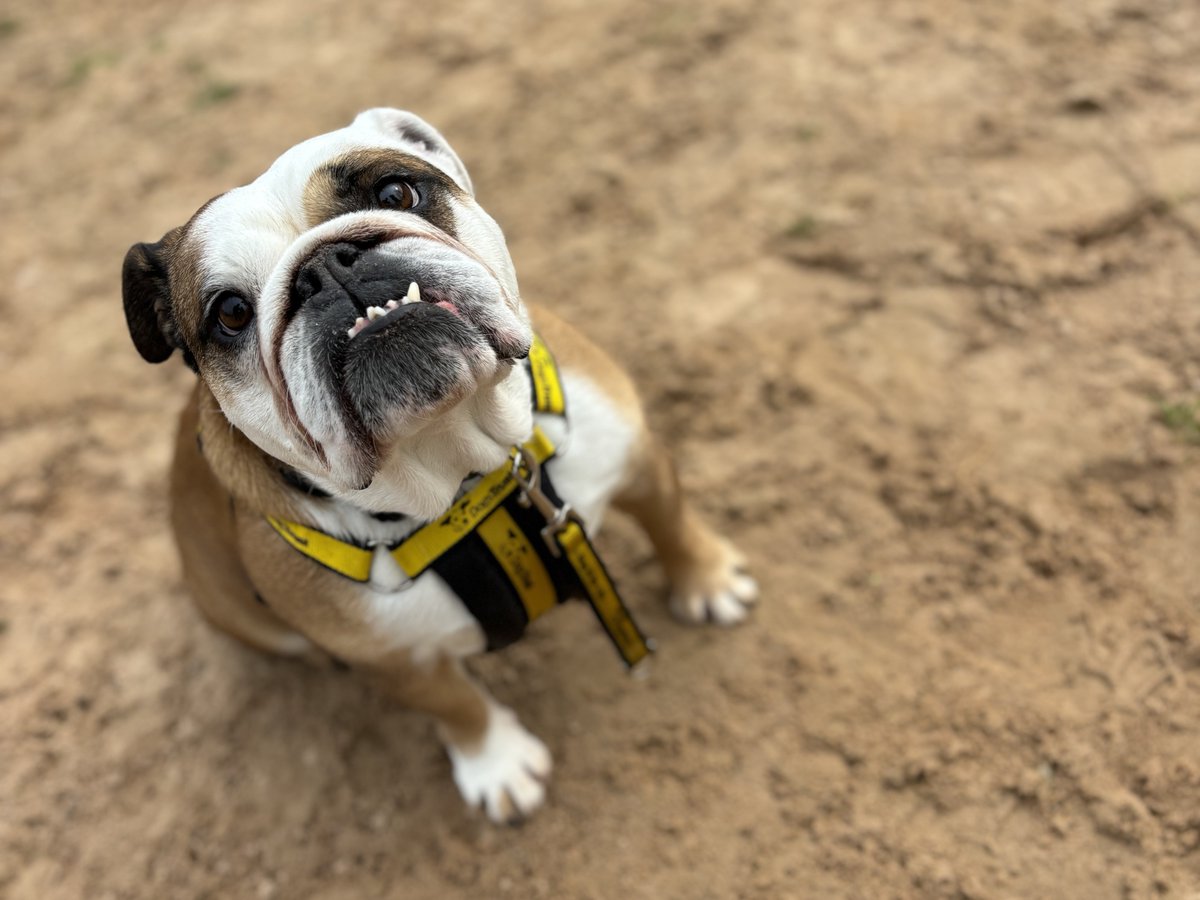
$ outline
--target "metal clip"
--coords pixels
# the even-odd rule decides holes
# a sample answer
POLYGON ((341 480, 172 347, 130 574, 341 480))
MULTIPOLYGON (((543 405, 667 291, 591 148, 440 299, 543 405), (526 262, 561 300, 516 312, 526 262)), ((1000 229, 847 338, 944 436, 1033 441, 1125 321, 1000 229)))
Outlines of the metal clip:
POLYGON ((518 445, 510 473, 522 492, 517 501, 526 508, 533 506, 547 520, 547 525, 540 532, 551 555, 557 559, 563 551, 555 537, 573 521, 582 527, 582 520, 567 502, 558 507, 541 489, 541 465, 534 453, 523 445, 518 445))

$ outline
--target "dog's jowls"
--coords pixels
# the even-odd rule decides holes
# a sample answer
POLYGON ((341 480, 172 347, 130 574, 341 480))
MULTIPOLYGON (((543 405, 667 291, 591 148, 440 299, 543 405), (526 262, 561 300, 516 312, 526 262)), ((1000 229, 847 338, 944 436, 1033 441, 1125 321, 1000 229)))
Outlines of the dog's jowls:
POLYGON ((547 748, 465 673, 460 660, 485 648, 485 634, 457 597, 431 572, 410 584, 383 547, 447 510, 466 478, 498 467, 533 428, 528 380, 516 361, 527 355, 535 326, 557 356, 569 404, 569 421, 538 421, 561 448, 550 466, 557 489, 594 530, 610 502, 635 517, 648 533, 668 573, 673 612, 685 621, 730 624, 742 620, 757 591, 737 551, 702 524, 680 494, 673 464, 646 428, 635 391, 625 375, 587 339, 547 312, 525 307, 500 228, 475 201, 468 171, 440 133, 411 113, 380 108, 361 114, 350 126, 292 147, 253 183, 222 194, 155 244, 136 244, 127 254, 123 276, 125 312, 136 348, 150 362, 162 362, 178 349, 200 377, 181 418, 172 477, 172 521, 188 586, 199 609, 213 624, 258 649, 317 660, 342 659, 401 701, 436 717, 462 795, 497 821, 528 814, 543 802, 551 761, 547 748), (296 553, 267 525, 268 514, 377 547, 368 583, 352 582, 296 553))

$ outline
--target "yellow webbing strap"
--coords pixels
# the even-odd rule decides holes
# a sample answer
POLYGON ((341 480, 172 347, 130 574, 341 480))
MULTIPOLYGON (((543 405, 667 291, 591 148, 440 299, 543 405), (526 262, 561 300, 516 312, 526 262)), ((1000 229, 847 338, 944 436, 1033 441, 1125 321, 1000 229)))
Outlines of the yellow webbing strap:
MULTIPOLYGON (((483 478, 474 488, 461 498, 440 518, 419 529, 389 551, 410 578, 414 578, 463 538, 476 529, 518 486, 511 476, 511 463, 506 463, 483 478)), ((287 543, 304 555, 337 573, 358 582, 369 582, 373 550, 340 540, 308 526, 269 516, 267 521, 287 543)), ((541 463, 554 454, 554 446, 541 429, 535 427, 532 436, 523 444, 541 463)))
POLYGON ((556 535, 556 539, 583 586, 589 603, 627 666, 632 669, 650 654, 651 648, 633 620, 579 522, 571 521, 556 535))
POLYGON ((534 393, 534 411, 561 415, 565 415, 565 400, 557 364, 551 352, 540 336, 535 333, 529 353, 530 374, 534 393))
POLYGON ((477 533, 504 570, 506 576, 519 596, 530 622, 554 607, 558 601, 558 593, 544 564, 526 535, 505 507, 499 507, 477 528, 477 533))
POLYGON ((286 542, 302 554, 337 573, 358 582, 367 582, 370 577, 373 551, 332 537, 318 530, 296 523, 269 516, 266 520, 286 542))
MULTIPOLYGON (((518 487, 511 475, 511 464, 505 464, 487 475, 467 494, 454 503, 446 514, 416 531, 390 552, 409 577, 415 577, 464 537, 476 529, 518 487)), ((535 427, 533 435, 523 444, 541 463, 553 456, 554 447, 540 428, 535 427)))

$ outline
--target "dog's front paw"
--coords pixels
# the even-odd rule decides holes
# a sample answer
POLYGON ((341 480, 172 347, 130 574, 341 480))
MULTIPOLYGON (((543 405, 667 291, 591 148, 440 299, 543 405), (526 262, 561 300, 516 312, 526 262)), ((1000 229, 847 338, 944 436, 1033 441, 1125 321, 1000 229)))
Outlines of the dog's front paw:
POLYGON ((491 820, 498 823, 510 822, 527 816, 544 803, 547 781, 552 767, 550 752, 541 741, 522 726, 513 712, 505 707, 495 705, 490 708, 488 727, 482 742, 476 751, 469 753, 449 744, 448 751, 453 767, 454 780, 467 803, 476 808, 482 806, 491 820))
POLYGON ((674 580, 669 601, 670 610, 676 618, 689 623, 709 622, 726 626, 737 624, 747 618, 751 606, 757 601, 759 592, 757 582, 749 575, 744 557, 728 542, 718 538, 713 541, 710 551, 702 555, 698 562, 674 580))

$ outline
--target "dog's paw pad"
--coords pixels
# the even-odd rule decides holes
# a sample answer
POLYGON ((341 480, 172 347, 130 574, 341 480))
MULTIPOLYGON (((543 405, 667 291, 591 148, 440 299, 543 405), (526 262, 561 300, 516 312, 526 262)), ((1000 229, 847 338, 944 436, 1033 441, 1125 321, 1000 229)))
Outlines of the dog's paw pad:
POLYGON ((488 728, 481 746, 473 753, 466 753, 451 745, 448 750, 453 766, 454 780, 466 802, 473 807, 482 807, 491 820, 498 823, 517 821, 531 814, 544 803, 547 781, 552 767, 551 756, 544 744, 521 725, 512 711, 503 707, 494 707, 490 710, 488 728))
POLYGON ((724 626, 736 625, 749 616, 749 608, 758 601, 759 591, 757 583, 748 573, 744 563, 737 551, 724 544, 719 557, 704 570, 692 573, 677 585, 670 596, 669 607, 674 616, 682 621, 695 624, 709 622, 724 626))

